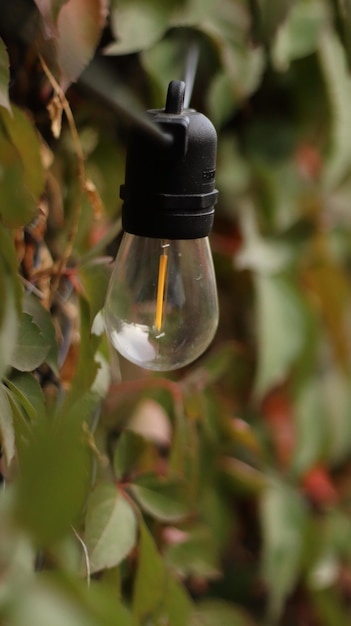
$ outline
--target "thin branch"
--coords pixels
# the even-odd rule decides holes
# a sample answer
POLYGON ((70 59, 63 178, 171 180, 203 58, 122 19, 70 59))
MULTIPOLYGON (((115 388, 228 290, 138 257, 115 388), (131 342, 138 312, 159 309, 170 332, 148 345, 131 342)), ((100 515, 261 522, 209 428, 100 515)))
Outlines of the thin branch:
POLYGON ((66 116, 69 126, 78 160, 78 164, 81 183, 84 184, 85 180, 85 175, 84 154, 81 145, 78 132, 75 123, 72 111, 64 92, 52 73, 41 54, 38 55, 43 68, 43 70, 55 92, 58 97, 66 116))
POLYGON ((67 237, 66 247, 57 265, 51 286, 50 298, 51 302, 58 288, 61 276, 64 272, 68 261, 72 253, 73 245, 78 229, 82 206, 82 194, 87 188, 87 183, 83 150, 80 141, 73 114, 67 99, 63 90, 50 70, 43 57, 39 53, 39 58, 43 69, 62 107, 67 119, 75 150, 78 162, 78 173, 80 185, 80 194, 76 206, 72 225, 67 237))
POLYGON ((18 276, 20 280, 28 291, 29 293, 33 293, 35 296, 41 300, 45 300, 45 296, 42 291, 37 288, 32 282, 26 279, 21 275, 18 276))
POLYGON ((88 446, 101 466, 106 467, 108 464, 108 459, 106 455, 100 452, 96 444, 94 436, 86 422, 83 422, 83 426, 82 424, 84 434, 86 437, 88 446))
POLYGON ((81 546, 83 551, 85 564, 86 574, 87 586, 89 587, 90 586, 91 578, 91 574, 90 561, 88 551, 86 545, 78 533, 72 525, 71 527, 73 532, 79 542, 81 546))

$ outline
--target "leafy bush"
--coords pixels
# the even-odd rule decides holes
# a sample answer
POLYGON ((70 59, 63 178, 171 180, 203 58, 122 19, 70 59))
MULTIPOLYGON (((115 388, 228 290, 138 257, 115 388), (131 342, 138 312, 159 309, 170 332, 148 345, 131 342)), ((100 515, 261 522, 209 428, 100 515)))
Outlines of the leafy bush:
POLYGON ((351 442, 350 340, 351 144, 348 133, 351 96, 350 43, 351 9, 343 0, 109 0, 2 0, 0 11, 0 375, 0 415, 2 494, 0 500, 0 622, 12 626, 109 626, 248 626, 256 624, 343 626, 349 623, 351 580, 350 468, 351 442), (220 296, 221 322, 213 345, 199 361, 169 377, 152 376, 119 359, 106 342, 101 314, 120 227, 119 186, 123 179, 126 135, 129 123, 140 123, 143 109, 162 106, 168 82, 196 68, 192 104, 215 121, 219 138, 217 183, 221 193, 212 240, 220 296))

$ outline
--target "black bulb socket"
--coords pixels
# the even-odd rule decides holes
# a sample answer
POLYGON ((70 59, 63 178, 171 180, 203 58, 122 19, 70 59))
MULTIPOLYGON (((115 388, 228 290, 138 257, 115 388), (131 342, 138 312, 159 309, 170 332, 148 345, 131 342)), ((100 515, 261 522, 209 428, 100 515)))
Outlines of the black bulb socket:
POLYGON ((195 239, 208 236, 212 228, 218 192, 215 188, 215 180, 217 137, 214 126, 206 116, 192 109, 183 109, 185 84, 180 81, 173 81, 169 84, 165 109, 146 111, 154 125, 160 129, 161 133, 151 133, 140 127, 134 127, 130 133, 127 150, 125 184, 121 186, 121 196, 123 200, 122 223, 125 231, 132 234, 146 237, 170 239, 195 239))

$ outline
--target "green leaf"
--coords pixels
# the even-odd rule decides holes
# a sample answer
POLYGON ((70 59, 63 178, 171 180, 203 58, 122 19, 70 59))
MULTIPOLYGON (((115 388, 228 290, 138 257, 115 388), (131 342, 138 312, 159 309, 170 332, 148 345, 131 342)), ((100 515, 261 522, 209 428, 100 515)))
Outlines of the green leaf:
POLYGON ((97 313, 103 308, 106 296, 107 288, 111 273, 111 271, 107 265, 106 259, 101 262, 100 258, 80 267, 78 275, 80 277, 84 290, 84 294, 89 304, 90 310, 90 322, 92 323, 97 313))
POLYGON ((311 600, 317 619, 321 619, 324 626, 348 626, 349 622, 349 617, 346 611, 341 595, 334 586, 332 588, 319 591, 311 594, 311 600))
POLYGON ((172 31, 169 35, 163 38, 154 45, 143 50, 141 57, 143 65, 147 71, 149 76, 154 79, 161 103, 167 91, 171 74, 175 79, 183 77, 184 69, 184 51, 189 45, 189 38, 188 34, 180 29, 172 31))
POLYGON ((130 612, 121 602, 117 596, 115 588, 108 588, 99 581, 92 581, 88 587, 86 583, 79 580, 75 579, 69 581, 71 589, 73 583, 78 589, 72 591, 76 591, 72 597, 75 601, 79 600, 79 602, 85 610, 87 614, 87 619, 91 619, 94 615, 94 626, 132 626, 132 617, 130 612))
POLYGON ((138 556, 138 567, 133 590, 133 614, 136 624, 159 624, 166 623, 170 626, 184 626, 190 624, 191 602, 186 592, 178 582, 172 578, 156 548, 154 541, 149 531, 143 522, 140 522, 140 536, 138 556))
POLYGON ((302 351, 306 338, 306 327, 304 311, 299 295, 293 284, 286 278, 280 275, 268 276, 256 274, 254 281, 256 296, 257 324, 258 358, 258 363, 255 386, 255 397, 261 397, 274 386, 283 382, 294 363, 302 351))
POLYGON ((348 62, 349 68, 351 64, 351 5, 349 1, 345 2, 342 0, 331 0, 331 9, 334 13, 334 19, 336 30, 344 49, 348 62))
MULTIPOLYGON (((241 41, 239 46, 237 42, 233 42, 224 40, 221 43, 223 63, 223 67, 221 71, 217 73, 211 85, 209 96, 209 100, 211 119, 216 125, 221 126, 225 124, 243 102, 245 98, 248 98, 259 87, 265 67, 263 50, 258 47, 254 49, 250 49, 241 41)), ((208 33, 211 35, 211 28, 208 33)))
POLYGON ((328 409, 322 385, 315 376, 311 379, 306 380, 304 385, 300 388, 294 402, 297 442, 294 450, 293 465, 293 470, 297 475, 301 475, 326 456, 328 448, 330 433, 328 422, 328 409))
MULTIPOLYGON (((206 374, 206 384, 209 385, 219 381, 231 370, 242 367, 242 354, 239 347, 235 344, 227 343, 228 344, 223 343, 221 346, 214 350, 203 359, 200 364, 199 370, 198 372, 194 371, 194 379, 196 385, 197 375, 198 375, 205 370, 206 374)), ((189 377, 187 381, 191 382, 191 377, 189 377)))
POLYGON ((153 539, 145 524, 141 522, 139 527, 140 533, 138 556, 138 563, 133 592, 133 615, 136 623, 140 624, 144 623, 146 619, 150 619, 159 608, 161 604, 165 591, 166 585, 166 571, 165 566, 157 550, 153 539))
POLYGON ((41 365, 49 351, 49 347, 38 326, 33 322, 33 318, 26 313, 23 313, 19 326, 17 340, 11 360, 11 366, 23 372, 28 372, 32 371, 41 365))
POLYGON ((25 410, 29 418, 34 419, 44 414, 45 408, 43 391, 37 379, 32 374, 28 373, 15 372, 11 377, 12 378, 6 380, 6 384, 24 410, 25 410))
POLYGON ((152 475, 145 475, 136 480, 129 488, 143 509, 153 517, 162 521, 178 521, 190 514, 189 496, 187 492, 186 486, 183 482, 172 479, 165 479, 152 475))
POLYGON ((207 527, 203 526, 190 527, 189 531, 184 533, 184 539, 175 543, 171 543, 165 554, 166 560, 177 572, 182 578, 192 576, 206 579, 217 578, 219 574, 219 561, 218 546, 212 534, 207 527))
MULTIPOLYGON (((228 7, 227 3, 223 2, 219 5, 217 2, 214 6, 213 0, 192 0, 189 2, 182 3, 176 2, 174 9, 174 13, 172 19, 172 26, 185 27, 197 26, 201 27, 204 20, 213 18, 221 12, 222 6, 228 7)), ((230 3, 230 8, 235 11, 237 7, 230 3)))
POLYGON ((330 29, 325 29, 319 39, 319 57, 328 95, 332 118, 331 141, 331 148, 328 157, 325 161, 323 181, 327 189, 333 189, 340 183, 351 167, 351 147, 345 131, 349 123, 349 104, 351 96, 351 79, 342 47, 335 33, 330 29))
POLYGON ((192 616, 191 626, 253 626, 253 622, 249 617, 244 610, 228 602, 213 599, 209 599, 197 603, 192 616))
POLYGON ((23 184, 35 201, 38 200, 44 189, 45 181, 45 176, 42 161, 38 136, 34 126, 26 115, 17 106, 12 106, 12 117, 7 111, 3 112, 2 117, 7 133, 21 160, 23 170, 22 172, 23 184))
POLYGON ((328 426, 327 447, 328 459, 334 464, 339 464, 347 459, 351 450, 351 422, 350 418, 351 404, 351 394, 348 376, 335 367, 326 372, 321 382, 325 399, 325 406, 328 418, 328 426))
POLYGON ((19 450, 19 460, 20 474, 17 481, 16 500, 17 519, 32 535, 40 546, 47 546, 61 539, 71 526, 77 524, 91 484, 91 455, 87 439, 84 435, 82 425, 90 416, 91 405, 81 400, 78 407, 65 408, 62 413, 47 416, 37 419, 19 450))
POLYGON ((167 623, 170 626, 190 626, 190 622, 192 610, 192 603, 190 597, 180 583, 173 579, 168 575, 166 591, 161 610, 160 609, 157 624, 167 623))
POLYGON ((0 428, 1 448, 5 457, 5 460, 8 466, 14 457, 15 453, 15 436, 12 411, 4 386, 1 383, 0 388, 0 428))
POLYGON ((58 346, 56 334, 51 315, 42 305, 38 299, 33 294, 25 293, 23 300, 23 311, 32 317, 34 322, 38 326, 45 341, 49 348, 48 352, 45 358, 46 363, 50 366, 54 373, 58 376, 58 346))
POLYGON ((45 580, 43 575, 38 576, 29 584, 21 586, 21 603, 12 598, 12 603, 8 609, 10 616, 10 623, 14 626, 44 626, 50 623, 53 626, 61 626, 64 624, 73 624, 76 626, 97 626, 97 621, 90 617, 79 604, 77 598, 70 597, 50 581, 45 580))
POLYGON ((253 209, 251 206, 243 206, 241 213, 241 227, 243 235, 244 243, 235 259, 235 264, 238 269, 249 269, 261 274, 265 273, 270 274, 275 274, 284 270, 290 266, 292 258, 292 252, 289 246, 286 242, 267 240, 262 237, 259 233, 253 209))
POLYGON ((7 274, 11 277, 11 282, 15 303, 16 315, 20 314, 22 310, 22 299, 23 289, 18 274, 18 261, 14 244, 10 232, 0 224, 0 258, 3 264, 3 272, 7 274))
POLYGON ((89 586, 90 587, 85 586, 86 605, 89 616, 96 615, 96 626, 131 626, 133 625, 131 612, 117 599, 115 589, 106 589, 100 582, 96 582, 89 586))
MULTIPOLYGON (((1 547, 2 577, 0 593, 0 602, 1 606, 0 613, 2 622, 5 614, 4 608, 6 604, 9 609, 9 605, 16 600, 18 601, 18 590, 28 584, 35 576, 35 567, 36 551, 29 537, 20 531, 16 523, 14 523, 13 510, 13 495, 10 489, 5 490, 3 485, 0 501, 1 533, 1 547)), ((6 614, 6 622, 9 616, 6 614)))
MULTIPOLYGON (((232 86, 232 82, 230 77, 224 68, 222 71, 218 72, 212 81, 208 98, 208 103, 212 121, 217 128, 221 128, 225 123, 229 121, 239 103, 239 99, 237 99, 235 92, 232 86)), ((231 172, 235 175, 235 170, 231 172)))
POLYGON ((262 493, 260 505, 260 513, 263 539, 262 566, 262 575, 269 591, 268 606, 268 617, 273 623, 280 616, 285 600, 292 591, 300 573, 303 550, 303 544, 307 518, 307 511, 305 503, 301 495, 286 485, 275 482, 262 493))
POLYGON ((300 386, 294 399, 294 410, 296 426, 296 443, 292 468, 300 476, 318 462, 327 460, 333 464, 339 464, 347 458, 350 452, 351 444, 351 424, 349 419, 351 404, 351 396, 348 378, 334 364, 318 376, 309 377, 300 386))
POLYGON ((92 573, 118 565, 130 552, 136 543, 137 527, 135 512, 129 503, 118 490, 116 486, 107 484, 97 484, 89 499, 86 518, 85 535, 85 543, 88 551, 90 563, 90 569, 92 573))
POLYGON ((91 391, 97 376, 100 365, 96 357, 101 338, 91 332, 90 315, 90 311, 88 303, 82 298, 80 298, 80 341, 79 354, 76 372, 73 380, 67 400, 72 403, 79 399, 83 393, 91 391))
POLYGON ((0 105, 6 109, 11 113, 11 107, 9 99, 8 89, 9 81, 9 61, 8 56, 4 42, 0 38, 0 105))
POLYGON ((268 45, 274 40, 274 36, 278 28, 287 16, 290 8, 293 4, 294 0, 250 0, 250 4, 252 8, 254 25, 257 36, 268 45))
POLYGON ((111 371, 110 362, 103 357, 102 351, 98 351, 95 356, 96 362, 98 366, 96 376, 91 387, 91 391, 97 398, 102 400, 106 398, 111 382, 111 371))
POLYGON ((118 440, 114 457, 113 465, 116 476, 119 480, 127 476, 137 468, 145 452, 148 448, 149 444, 144 437, 130 430, 123 431, 118 440))
POLYGON ((210 528, 211 533, 219 547, 220 553, 225 553, 230 539, 233 528, 233 522, 235 525, 235 518, 233 521, 233 513, 230 502, 232 498, 223 497, 223 493, 222 485, 216 480, 212 480, 212 474, 206 485, 201 501, 201 511, 204 522, 210 528))
POLYGON ((306 3, 302 2, 296 2, 292 7, 289 17, 279 29, 272 52, 273 61, 276 68, 284 71, 287 69, 291 61, 309 55, 317 50, 319 43, 319 38, 326 24, 327 18, 326 11, 323 5, 317 0, 306 3))
POLYGON ((106 54, 127 54, 140 51, 150 47, 158 41, 164 34, 167 30, 173 7, 173 2, 165 2, 162 0, 142 1, 144 0, 118 0, 118 2, 114 2, 111 9, 111 23, 112 31, 115 36, 117 41, 109 45, 105 50, 106 54))
MULTIPOLYGON (((0 223, 0 287, 2 295, 0 302, 0 380, 2 379, 10 365, 12 354, 15 348, 18 329, 18 319, 21 309, 22 288, 18 276, 17 258, 12 240, 7 230, 0 223)), ((1 193, 1 184, 0 186, 0 195, 1 193)))
POLYGON ((16 346, 18 331, 18 318, 17 314, 14 290, 14 284, 10 277, 2 273, 0 267, 0 285, 3 289, 3 299, 0 310, 2 309, 0 333, 0 379, 2 379, 11 364, 12 359, 16 346))
POLYGON ((258 493, 267 486, 267 477, 263 472, 240 460, 233 457, 223 456, 220 462, 220 468, 224 478, 228 484, 235 492, 244 493, 258 493))
POLYGON ((0 214, 3 224, 11 228, 17 228, 27 224, 32 220, 37 211, 37 202, 25 184, 23 164, 19 154, 16 148, 10 140, 6 132, 2 122, 2 115, 6 113, 10 117, 9 113, 0 109, 0 171, 3 175, 1 180, 0 191, 0 214))
POLYGON ((20 458, 23 447, 27 446, 31 436, 31 424, 28 419, 28 415, 18 401, 17 397, 15 395, 8 387, 4 386, 11 409, 14 426, 17 455, 20 458))

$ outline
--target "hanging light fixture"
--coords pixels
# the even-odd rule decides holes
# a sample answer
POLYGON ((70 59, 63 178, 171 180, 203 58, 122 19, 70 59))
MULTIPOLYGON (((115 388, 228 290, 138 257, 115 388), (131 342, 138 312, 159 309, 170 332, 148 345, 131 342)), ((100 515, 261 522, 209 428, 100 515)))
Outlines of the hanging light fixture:
POLYGON ((124 202, 122 210, 122 223, 125 232, 117 255, 105 302, 105 320, 107 332, 112 344, 124 357, 143 368, 161 371, 173 370, 185 366, 201 355, 213 339, 218 323, 218 303, 215 276, 208 236, 211 231, 218 192, 215 188, 215 173, 217 137, 212 123, 203 115, 192 109, 184 109, 184 82, 172 81, 169 85, 165 109, 147 111, 157 132, 151 133, 140 127, 132 129, 128 143, 125 182, 121 189, 121 197, 124 202))

